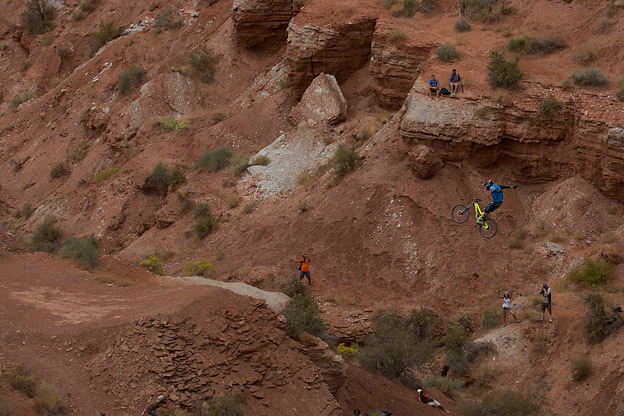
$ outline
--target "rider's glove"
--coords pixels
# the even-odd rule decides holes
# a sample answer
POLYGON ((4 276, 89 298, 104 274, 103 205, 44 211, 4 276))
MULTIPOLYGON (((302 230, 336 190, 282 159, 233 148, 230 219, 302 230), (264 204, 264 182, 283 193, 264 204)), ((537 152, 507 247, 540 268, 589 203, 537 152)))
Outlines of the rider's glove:
POLYGON ((518 185, 514 185, 513 184, 512 189, 514 189, 518 188, 518 185))

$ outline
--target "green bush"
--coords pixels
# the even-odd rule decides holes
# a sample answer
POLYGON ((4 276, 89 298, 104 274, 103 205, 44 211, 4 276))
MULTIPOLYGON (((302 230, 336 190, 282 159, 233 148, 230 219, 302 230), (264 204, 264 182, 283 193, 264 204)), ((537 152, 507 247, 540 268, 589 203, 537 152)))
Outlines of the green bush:
POLYGON ((486 309, 483 313, 481 319, 481 324, 482 328, 489 329, 494 328, 500 325, 501 319, 501 312, 499 308, 493 306, 486 309))
POLYGON ((288 303, 285 307, 282 312, 286 320, 288 332, 291 337, 296 337, 305 332, 318 336, 322 334, 325 329, 325 325, 318 311, 318 307, 310 295, 295 295, 288 303))
POLYGON ((80 266, 85 269, 89 270, 95 267, 99 264, 99 253, 97 247, 97 242, 94 235, 92 233, 90 237, 71 237, 64 242, 60 252, 61 256, 65 258, 69 258, 75 261, 80 266))
POLYGON ((562 105, 560 101, 558 101, 554 96, 550 96, 541 100, 539 110, 540 114, 547 117, 552 118, 560 111, 562 105))
POLYGON ((567 47, 567 44, 564 38, 558 36, 554 37, 536 38, 524 35, 520 36, 516 36, 511 38, 508 43, 508 50, 515 52, 529 54, 549 54, 567 47))
POLYGON ((227 204, 228 208, 232 209, 237 207, 239 204, 240 199, 238 194, 234 193, 229 196, 227 200, 227 204))
POLYGON ((488 66, 488 82, 492 88, 504 88, 511 89, 517 87, 523 75, 518 66, 519 57, 513 60, 507 60, 501 51, 490 51, 490 60, 488 66))
POLYGON ((578 63, 582 65, 587 65, 596 60, 597 56, 593 44, 586 43, 581 45, 579 50, 575 56, 578 63))
POLYGON ((396 28, 392 30, 388 36, 388 41, 393 42, 397 40, 400 40, 405 38, 405 33, 402 29, 398 28, 396 28))
POLYGON ((422 340, 435 337, 438 327, 437 318, 433 310, 422 307, 419 309, 413 309, 406 320, 407 327, 417 340, 422 340))
POLYGON ((539 416, 544 398, 539 394, 535 392, 522 392, 514 390, 503 390, 501 391, 493 391, 486 395, 481 402, 472 401, 468 401, 461 403, 458 410, 460 415, 465 416, 539 416))
POLYGON ((160 275, 164 275, 163 263, 159 258, 154 255, 150 255, 138 263, 138 267, 139 266, 155 274, 160 275))
POLYGON ((266 155, 259 155, 250 160, 249 163, 250 166, 256 166, 254 165, 264 166, 268 165, 270 162, 270 158, 266 155))
POLYGON ((194 276, 211 277, 216 275, 216 270, 215 266, 210 263, 208 259, 204 258, 196 261, 191 261, 184 263, 184 272, 186 276, 194 276))
POLYGON ((99 183, 104 181, 110 178, 119 172, 119 168, 109 168, 107 169, 102 169, 96 173, 94 177, 94 181, 95 183, 99 183))
POLYGON ((100 23, 99 30, 91 35, 90 56, 92 57, 104 46, 109 42, 120 36, 122 31, 119 27, 116 27, 113 21, 106 23, 102 22, 100 23))
POLYGON ((454 46, 449 44, 444 44, 436 49, 436 54, 439 60, 443 62, 449 62, 454 60, 458 58, 459 54, 454 46))
POLYGON ((54 27, 55 9, 48 4, 47 0, 29 0, 26 4, 25 8, 20 15, 21 24, 25 27, 27 33, 37 35, 42 34, 50 30, 54 27))
POLYGON ((580 357, 571 359, 571 376, 574 381, 580 381, 584 380, 588 378, 592 371, 592 363, 590 357, 586 355, 580 357))
POLYGON ((216 71, 216 65, 218 61, 218 57, 214 54, 213 50, 202 46, 199 50, 191 52, 189 56, 189 64, 192 68, 194 73, 200 81, 207 83, 213 81, 216 71))
POLYGON ((39 413, 46 416, 66 415, 68 410, 66 405, 63 401, 57 387, 50 383, 44 381, 40 385, 34 398, 34 404, 39 413))
POLYGON ((233 153, 231 149, 225 146, 222 146, 212 151, 206 151, 200 155, 195 163, 196 169, 202 170, 217 171, 229 165, 233 153))
POLYGON ((519 229, 514 230, 514 231, 508 244, 510 248, 515 249, 519 249, 524 247, 524 242, 527 236, 528 236, 528 232, 526 228, 522 227, 517 228, 519 229))
POLYGON ((217 229, 218 225, 218 221, 212 215, 210 209, 209 204, 205 203, 199 203, 195 208, 194 215, 196 220, 194 225, 193 230, 196 236, 200 240, 204 238, 212 232, 217 229))
POLYGON ((184 134, 190 127, 190 122, 187 120, 178 120, 173 117, 166 117, 161 120, 157 124, 165 130, 174 131, 179 134, 184 134))
POLYGON ((418 9, 418 5, 416 0, 402 0, 402 7, 399 9, 393 12, 393 16, 398 17, 410 17, 414 15, 418 9))
POLYGON ((50 170, 50 176, 52 179, 57 178, 68 175, 69 171, 66 163, 64 162, 58 162, 54 164, 53 164, 50 170))
POLYGON ((622 324, 622 319, 619 313, 614 311, 612 307, 607 307, 606 303, 602 294, 595 292, 591 292, 583 296, 583 301, 586 311, 583 326, 583 332, 584 336, 589 343, 597 343, 602 341, 610 335, 618 331, 622 324))
POLYGON ((183 26, 183 21, 179 13, 171 6, 167 6, 163 11, 156 16, 154 25, 156 33, 160 33, 164 29, 178 29, 183 26))
POLYGON ((96 7, 99 2, 99 0, 82 0, 80 4, 80 10, 83 12, 88 13, 94 11, 96 7))
POLYGON ((142 83, 145 72, 144 68, 141 66, 132 65, 128 70, 123 72, 118 75, 118 91, 121 95, 125 95, 130 92, 134 88, 139 87, 142 83))
POLYGON ((604 259, 600 259, 596 261, 587 258, 582 264, 572 269, 568 272, 568 279, 576 283, 582 283, 592 287, 600 286, 611 280, 615 271, 615 265, 604 259))
POLYGON ((243 394, 237 394, 235 395, 229 394, 215 396, 203 402, 200 409, 201 413, 201 416, 244 416, 241 407, 245 402, 243 394))
POLYGON ((41 224, 37 226, 32 236, 30 246, 33 251, 43 251, 51 253, 56 251, 59 247, 59 242, 62 232, 60 228, 56 224, 56 219, 52 216, 47 216, 41 224))
POLYGON ((298 279, 297 277, 293 277, 293 278, 289 280, 281 285, 281 292, 292 298, 298 295, 308 295, 308 287, 303 280, 298 279))
POLYGON ((186 180, 186 176, 183 168, 177 164, 170 170, 160 161, 154 168, 148 178, 147 178, 144 186, 146 190, 155 190, 162 193, 166 192, 170 186, 175 187, 185 182, 186 180))
POLYGON ((582 69, 571 72, 571 78, 575 85, 584 86, 605 86, 608 84, 608 80, 605 74, 598 68, 590 68, 586 69, 582 69))
POLYGON ((254 211, 255 205, 255 201, 249 201, 243 206, 242 213, 245 214, 249 214, 254 211))
POLYGON ((29 397, 34 397, 36 390, 36 377, 33 371, 29 368, 26 365, 22 360, 17 359, 11 366, 3 370, 2 376, 5 381, 12 389, 21 393, 29 397))
POLYGON ((360 156, 354 146, 348 146, 343 143, 340 143, 337 148, 334 155, 331 160, 330 163, 333 168, 335 173, 338 178, 342 178, 355 169, 360 158, 360 156))
POLYGON ((624 80, 623 80, 618 84, 617 93, 616 91, 617 96, 620 101, 624 101, 624 80))
POLYGON ((75 146, 72 152, 72 158, 74 162, 80 161, 81 160, 85 157, 87 152, 89 148, 89 144, 87 140, 82 140, 75 146))
POLYGON ((460 32, 465 32, 470 30, 471 26, 468 20, 463 18, 456 21, 455 20, 454 27, 455 31, 460 32))
POLYGON ((459 390, 464 386, 464 382, 458 379, 455 379, 438 375, 434 375, 424 380, 424 383, 426 386, 435 388, 439 390, 447 396, 453 399, 457 398, 459 390))
POLYGON ((32 90, 28 90, 18 94, 10 101, 8 106, 11 111, 15 111, 22 104, 30 100, 31 99, 36 97, 36 91, 32 90))

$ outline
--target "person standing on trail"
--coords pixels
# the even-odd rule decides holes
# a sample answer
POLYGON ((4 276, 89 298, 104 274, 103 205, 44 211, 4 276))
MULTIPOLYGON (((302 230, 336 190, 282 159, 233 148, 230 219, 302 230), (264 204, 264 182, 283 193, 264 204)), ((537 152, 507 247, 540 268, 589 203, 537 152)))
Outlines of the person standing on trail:
POLYGON ((309 268, 310 259, 307 257, 305 253, 301 256, 299 269, 300 273, 300 278, 299 276, 300 282, 305 277, 307 277, 310 286, 311 284, 311 280, 309 268))
POLYGON ((157 410, 158 408, 162 407, 166 407, 168 403, 168 395, 159 395, 156 401, 149 404, 148 405, 146 409, 147 410, 147 414, 151 416, 159 416, 157 410))
MULTIPOLYGON (((511 308, 511 305, 512 295, 510 291, 505 291, 502 296, 503 302, 503 316, 504 326, 506 326, 506 318, 508 313, 512 315, 514 319, 518 323, 520 323, 520 319, 519 321, 516 316, 513 312, 511 308)), ((498 297, 501 298, 500 291, 498 288, 497 293, 498 297)))
POLYGON ((418 397, 417 395, 417 400, 421 402, 430 406, 438 408, 441 410, 445 411, 447 413, 451 413, 443 407, 436 399, 432 398, 425 392, 421 389, 418 389, 417 391, 418 397))
POLYGON ((490 179, 483 184, 486 190, 491 192, 492 197, 492 201, 485 207, 483 216, 477 220, 477 224, 484 224, 488 214, 494 211, 500 207, 503 203, 503 189, 516 189, 518 185, 509 186, 505 185, 500 185, 494 184, 492 180, 490 179))
POLYGON ((541 321, 543 321, 545 311, 548 310, 550 317, 550 322, 552 322, 552 303, 551 290, 548 286, 547 283, 543 283, 543 285, 539 293, 542 297, 541 306, 541 321))

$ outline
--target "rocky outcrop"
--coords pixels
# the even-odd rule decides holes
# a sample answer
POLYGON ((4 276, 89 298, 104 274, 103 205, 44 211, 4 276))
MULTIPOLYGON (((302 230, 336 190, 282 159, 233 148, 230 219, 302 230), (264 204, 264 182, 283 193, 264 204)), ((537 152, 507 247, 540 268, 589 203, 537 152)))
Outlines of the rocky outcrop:
POLYGON ((435 43, 425 40, 400 39, 392 40, 387 30, 378 27, 374 34, 371 47, 371 54, 370 73, 375 79, 374 89, 378 103, 384 108, 391 110, 400 109, 416 78, 421 63, 429 57, 431 50, 435 47, 435 43))
MULTIPOLYGON (((424 90, 412 92, 406 101, 406 109, 401 122, 400 134, 408 142, 425 143, 436 151, 443 159, 452 160, 468 159, 478 165, 492 165, 500 158, 507 157, 513 164, 518 180, 529 182, 549 181, 572 174, 578 174, 594 182, 604 191, 620 200, 624 200, 624 129, 620 126, 615 126, 587 113, 588 104, 583 102, 595 98, 582 96, 583 92, 577 92, 576 96, 556 90, 557 98, 562 104, 560 110, 552 117, 541 114, 538 107, 547 92, 532 93, 530 84, 524 94, 510 105, 500 105, 488 100, 474 101, 463 99, 442 98, 438 101, 430 99, 424 90)), ((417 88, 424 89, 424 82, 416 82, 417 88)))
POLYGON ((346 380, 346 364, 341 355, 333 352, 326 342, 309 334, 305 334, 300 337, 299 341, 306 346, 306 354, 314 364, 320 368, 321 374, 324 382, 328 387, 332 394, 336 392, 339 388, 343 386, 346 380))
POLYGON ((232 18, 236 32, 240 40, 245 46, 250 47, 256 46, 269 41, 275 41, 281 39, 285 40, 286 36, 286 30, 293 14, 292 4, 292 0, 235 0, 233 4, 232 13, 232 18))
POLYGON ((424 179, 428 179, 433 177, 437 171, 441 168, 443 164, 441 160, 432 149, 425 145, 420 145, 408 153, 408 166, 413 170, 417 177, 424 179))
POLYGON ((339 83, 344 82, 348 76, 365 65, 369 58, 371 50, 371 43, 376 22, 376 18, 364 16, 355 17, 343 23, 329 23, 318 26, 305 23, 305 13, 300 13, 290 23, 288 27, 288 44, 286 56, 289 69, 289 76, 292 82, 292 87, 297 96, 301 97, 314 78, 322 73, 334 75, 339 83))
POLYGON ((314 79, 312 83, 306 90, 300 102, 293 109, 290 114, 289 119, 295 125, 305 121, 309 124, 326 123, 332 125, 337 124, 346 119, 347 111, 347 103, 337 82, 335 76, 322 73, 314 79))

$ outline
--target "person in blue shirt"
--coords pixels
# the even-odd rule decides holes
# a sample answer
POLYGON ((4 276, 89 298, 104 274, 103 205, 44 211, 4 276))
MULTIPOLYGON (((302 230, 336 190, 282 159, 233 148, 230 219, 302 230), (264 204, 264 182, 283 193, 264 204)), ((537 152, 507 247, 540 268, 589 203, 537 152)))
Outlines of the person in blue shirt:
POLYGON ((431 75, 431 79, 428 82, 429 89, 430 93, 430 99, 432 99, 432 95, 434 94, 436 95, 436 99, 439 100, 440 84, 438 80, 436 79, 435 75, 431 75))
POLYGON ((492 197, 492 201, 485 207, 483 216, 477 220, 477 224, 484 224, 486 218, 488 214, 494 211, 500 207, 503 203, 503 189, 516 189, 518 185, 509 186, 505 185, 500 185, 494 184, 492 180, 489 180, 483 184, 486 190, 491 192, 492 197))

